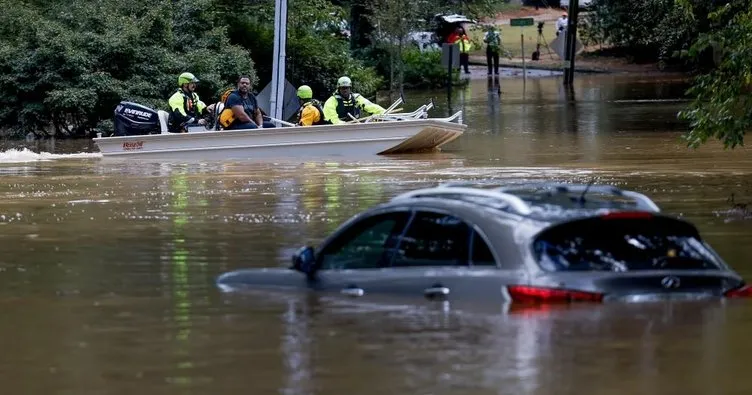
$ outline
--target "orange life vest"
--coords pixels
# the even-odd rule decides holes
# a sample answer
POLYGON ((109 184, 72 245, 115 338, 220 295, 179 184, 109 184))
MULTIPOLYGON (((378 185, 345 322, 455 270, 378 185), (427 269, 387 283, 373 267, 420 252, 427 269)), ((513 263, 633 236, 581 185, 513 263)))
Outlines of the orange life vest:
POLYGON ((225 91, 221 94, 220 100, 225 106, 219 116, 218 122, 223 128, 227 128, 232 124, 235 119, 234 113, 231 108, 226 108, 226 103, 227 99, 231 93, 236 89, 234 88, 230 88, 225 91))

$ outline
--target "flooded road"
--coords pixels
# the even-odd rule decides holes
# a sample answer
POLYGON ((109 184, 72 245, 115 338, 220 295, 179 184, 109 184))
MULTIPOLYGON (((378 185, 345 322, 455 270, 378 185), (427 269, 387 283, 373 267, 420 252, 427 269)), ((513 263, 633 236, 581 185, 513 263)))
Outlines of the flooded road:
POLYGON ((746 278, 752 278, 752 221, 729 210, 731 192, 737 203, 752 202, 752 154, 747 148, 729 152, 714 144, 690 152, 680 140, 683 126, 675 119, 684 85, 671 80, 660 84, 624 77, 579 75, 573 93, 567 93, 556 78, 490 81, 479 78, 447 100, 445 91, 410 93, 406 101, 414 108, 435 97, 438 117, 462 108, 469 131, 442 153, 350 162, 153 162, 101 159, 91 144, 73 141, 32 147, 54 152, 52 156, 11 149, 6 142, 0 157, 0 304, 2 308, 0 378, 7 393, 32 394, 333 394, 350 393, 365 394, 742 394, 752 390, 746 367, 752 362, 748 334, 752 327, 752 301, 590 306, 533 310, 494 306, 475 309, 456 309, 444 304, 361 303, 334 298, 276 292, 241 295, 220 295, 213 282, 218 274, 239 268, 288 265, 290 254, 301 245, 318 242, 351 215, 404 191, 451 180, 566 181, 611 183, 648 194, 667 212, 691 220, 720 254, 746 278))

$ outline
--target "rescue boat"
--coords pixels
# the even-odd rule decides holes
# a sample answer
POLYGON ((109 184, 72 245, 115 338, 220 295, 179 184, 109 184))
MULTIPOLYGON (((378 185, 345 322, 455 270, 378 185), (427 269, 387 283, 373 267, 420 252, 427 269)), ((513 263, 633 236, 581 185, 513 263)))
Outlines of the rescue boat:
MULTIPOLYGON (((394 155, 412 153, 434 152, 463 134, 467 126, 462 123, 462 111, 457 112, 448 118, 429 118, 427 113, 433 106, 432 102, 409 113, 393 112, 402 100, 398 100, 389 107, 385 113, 334 125, 299 126, 277 119, 271 119, 278 127, 240 130, 218 130, 204 127, 190 128, 187 133, 169 133, 167 125, 168 113, 130 102, 121 102, 115 111, 115 131, 112 136, 93 138, 104 157, 183 159, 187 158, 254 159, 321 157, 362 157, 374 155, 394 155)), ((215 113, 221 112, 221 103, 217 103, 215 113)))

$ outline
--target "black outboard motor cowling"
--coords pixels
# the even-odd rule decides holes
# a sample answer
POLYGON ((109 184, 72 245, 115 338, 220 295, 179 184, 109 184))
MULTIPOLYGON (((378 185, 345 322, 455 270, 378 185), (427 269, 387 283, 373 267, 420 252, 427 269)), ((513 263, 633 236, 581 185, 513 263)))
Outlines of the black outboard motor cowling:
POLYGON ((160 123, 157 111, 148 107, 132 102, 123 101, 119 103, 114 112, 114 136, 129 136, 136 135, 159 134, 161 133, 160 123))

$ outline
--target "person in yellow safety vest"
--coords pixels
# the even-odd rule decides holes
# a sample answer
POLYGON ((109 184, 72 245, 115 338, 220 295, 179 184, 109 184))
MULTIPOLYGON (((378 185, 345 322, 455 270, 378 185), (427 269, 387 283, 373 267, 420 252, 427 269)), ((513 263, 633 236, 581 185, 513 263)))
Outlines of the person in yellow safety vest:
POLYGON ((338 79, 337 86, 337 90, 325 103, 323 109, 325 120, 335 124, 343 123, 351 120, 349 114, 356 118, 360 117, 361 110, 374 115, 385 113, 385 109, 377 104, 373 103, 359 94, 351 92, 352 85, 351 78, 344 76, 338 79))
POLYGON ((168 131, 174 133, 180 133, 187 132, 187 126, 206 125, 207 121, 199 117, 211 114, 214 108, 214 104, 207 106, 200 100, 198 94, 195 93, 196 85, 199 81, 192 73, 184 72, 178 78, 178 84, 179 88, 168 100, 170 111, 168 122, 168 131))
POLYGON ((457 44, 460 54, 459 60, 460 62, 460 68, 464 68, 464 72, 468 74, 470 73, 469 68, 469 53, 472 48, 472 43, 466 33, 463 27, 458 26, 456 30, 456 39, 453 43, 457 44))
POLYGON ((301 85, 297 91, 297 95, 302 102, 296 118, 298 120, 297 124, 300 126, 307 126, 329 124, 330 122, 326 121, 324 115, 323 110, 319 101, 313 98, 313 92, 309 85, 301 85))

